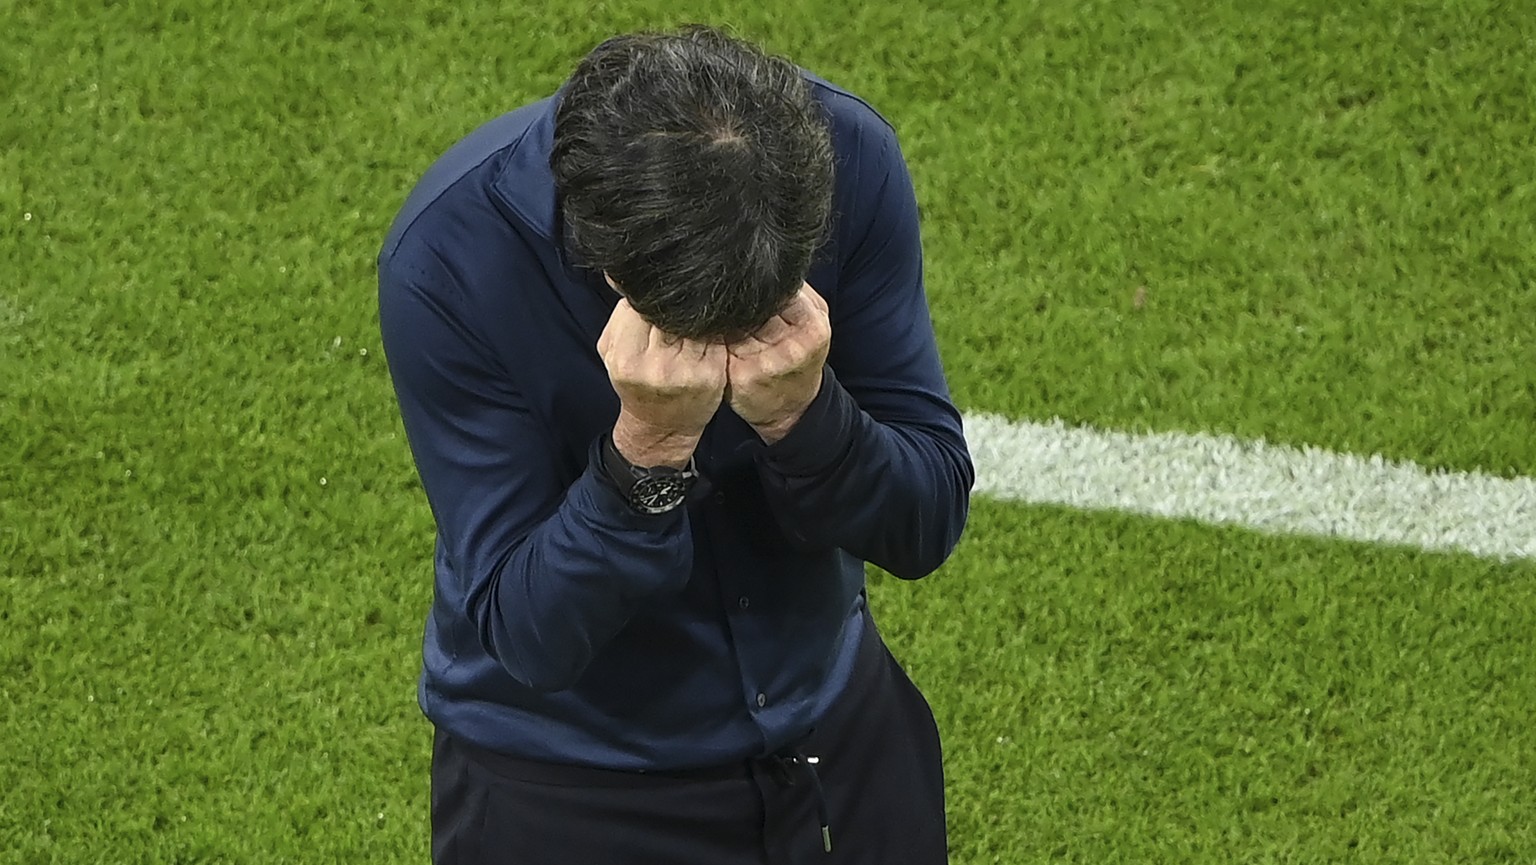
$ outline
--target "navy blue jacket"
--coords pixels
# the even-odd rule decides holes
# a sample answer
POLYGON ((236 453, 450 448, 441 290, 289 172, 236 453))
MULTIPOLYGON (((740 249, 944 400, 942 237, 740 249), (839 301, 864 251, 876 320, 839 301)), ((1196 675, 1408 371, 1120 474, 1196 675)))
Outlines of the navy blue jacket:
POLYGON ((556 95, 490 121, 449 150, 421 179, 394 222, 379 256, 381 332, 405 428, 437 527, 435 598, 426 627, 420 702, 431 721, 480 746, 530 759, 609 768, 663 770, 716 765, 774 751, 804 735, 846 683, 865 621, 864 562, 871 562, 904 579, 919 579, 942 564, 962 533, 973 475, 958 413, 949 398, 924 297, 917 206, 892 127, 858 98, 807 75, 829 121, 836 156, 835 225, 807 280, 829 303, 833 337, 822 393, 787 437, 768 447, 727 406, 718 410, 696 453, 710 492, 672 513, 653 517, 634 512, 599 473, 594 444, 614 426, 619 406, 595 347, 617 299, 598 273, 577 267, 562 250, 549 162, 556 95))

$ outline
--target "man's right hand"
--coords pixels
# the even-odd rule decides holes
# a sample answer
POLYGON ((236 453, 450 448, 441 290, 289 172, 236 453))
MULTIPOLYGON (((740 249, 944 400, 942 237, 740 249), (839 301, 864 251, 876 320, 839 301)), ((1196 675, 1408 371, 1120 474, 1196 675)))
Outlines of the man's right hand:
POLYGON ((674 337, 651 326, 624 300, 619 301, 596 346, 622 406, 613 434, 615 447, 630 463, 643 467, 684 467, 693 454, 705 428, 722 403, 727 381, 727 352, 725 346, 674 337))

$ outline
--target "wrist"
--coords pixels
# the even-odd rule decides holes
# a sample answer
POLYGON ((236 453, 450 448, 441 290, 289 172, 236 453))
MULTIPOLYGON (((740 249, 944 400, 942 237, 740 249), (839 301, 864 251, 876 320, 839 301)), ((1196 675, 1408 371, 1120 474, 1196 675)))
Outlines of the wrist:
POLYGON ((667 467, 681 469, 685 467, 693 456, 702 435, 696 434, 685 434, 669 430, 661 430, 646 424, 621 411, 620 416, 613 430, 612 438, 615 449, 632 465, 645 468, 667 467))
POLYGON ((772 445, 784 438, 799 422, 820 395, 823 382, 822 375, 817 375, 815 388, 805 400, 799 404, 797 408, 769 422, 760 424, 750 424, 766 444, 772 445))
POLYGON ((700 476, 691 459, 684 469, 663 466, 639 467, 629 462, 617 449, 609 434, 598 441, 595 454, 600 471, 610 486, 621 496, 632 511, 648 516, 659 516, 672 512, 685 504, 700 476))
POLYGON ((753 428, 766 444, 772 445, 783 439, 794 427, 804 415, 805 407, 772 423, 761 424, 752 424, 753 428))

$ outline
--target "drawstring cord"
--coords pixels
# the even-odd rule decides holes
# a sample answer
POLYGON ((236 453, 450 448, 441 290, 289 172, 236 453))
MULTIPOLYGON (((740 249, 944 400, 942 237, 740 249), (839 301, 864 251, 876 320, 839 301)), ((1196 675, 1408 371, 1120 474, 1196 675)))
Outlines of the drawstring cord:
POLYGON ((774 755, 775 765, 780 781, 791 786, 796 782, 785 767, 799 765, 804 766, 809 776, 814 794, 824 851, 829 854, 832 850, 829 813, 823 788, 816 767, 820 761, 819 757, 805 755, 798 747, 791 751, 774 755))

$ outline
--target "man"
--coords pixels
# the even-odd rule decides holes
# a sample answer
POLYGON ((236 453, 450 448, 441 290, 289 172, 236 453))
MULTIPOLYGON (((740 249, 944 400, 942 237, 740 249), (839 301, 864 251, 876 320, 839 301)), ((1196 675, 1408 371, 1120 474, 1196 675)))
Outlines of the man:
POLYGON ((493 120, 450 150, 423 177, 394 223, 379 258, 382 333, 403 421, 437 526, 435 599, 426 629, 420 703, 436 728, 432 776, 432 849, 435 863, 864 863, 929 865, 947 861, 939 735, 927 704, 885 649, 865 604, 864 562, 916 580, 943 563, 962 533, 973 475, 957 412, 949 400, 924 299, 915 197, 891 127, 857 98, 713 29, 694 27, 675 33, 619 36, 593 50, 557 94, 493 120))

